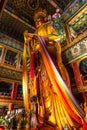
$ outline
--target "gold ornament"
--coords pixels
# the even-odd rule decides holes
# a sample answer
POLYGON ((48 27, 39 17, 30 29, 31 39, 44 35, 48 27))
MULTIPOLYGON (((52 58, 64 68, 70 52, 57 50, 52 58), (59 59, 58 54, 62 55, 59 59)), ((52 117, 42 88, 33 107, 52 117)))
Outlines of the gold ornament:
POLYGON ((35 10, 39 7, 39 0, 27 0, 27 4, 30 9, 35 10))
POLYGON ((44 19, 47 15, 47 11, 45 9, 39 8, 39 9, 35 11, 34 16, 34 21, 36 21, 39 17, 40 16, 44 17, 44 19))

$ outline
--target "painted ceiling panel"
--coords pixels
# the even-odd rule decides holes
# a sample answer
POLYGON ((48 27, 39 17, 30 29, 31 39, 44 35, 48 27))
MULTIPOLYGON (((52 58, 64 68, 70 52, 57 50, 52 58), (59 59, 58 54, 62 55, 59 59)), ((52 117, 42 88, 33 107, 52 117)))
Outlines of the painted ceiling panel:
POLYGON ((69 4, 73 1, 75 0, 56 0, 58 6, 64 11, 69 4))
MULTIPOLYGON (((50 1, 52 1, 52 0, 14 0, 10 1, 12 0, 8 0, 6 7, 7 9, 14 13, 18 16, 20 17, 30 24, 34 25, 33 16, 33 15, 36 9, 37 10, 39 8, 45 8, 47 10, 48 14, 53 14, 55 11, 55 7, 52 7, 54 6, 50 4, 50 1)), ((59 6, 58 7, 62 8, 61 9, 61 10, 65 11, 64 10, 67 6, 67 5, 73 1, 74 0, 53 0, 53 1, 55 3, 59 6)))
POLYGON ((12 0, 14 1, 8 0, 8 2, 6 8, 17 15, 18 16, 23 19, 30 24, 34 25, 33 16, 33 15, 36 9, 37 10, 39 7, 44 8, 45 7, 51 14, 54 10, 51 4, 46 0, 12 0))
POLYGON ((31 33, 35 31, 35 26, 33 18, 34 13, 38 8, 42 8, 47 10, 48 14, 52 14, 54 13, 56 9, 55 8, 51 2, 52 1, 53 1, 54 5, 58 6, 62 11, 63 12, 65 8, 66 8, 68 4, 72 2, 73 0, 8 0, 8 1, 2 14, 0 21, 0 26, 1 32, 6 34, 7 35, 8 35, 13 38, 14 38, 19 41, 23 42, 23 33, 26 29, 30 31, 31 33))

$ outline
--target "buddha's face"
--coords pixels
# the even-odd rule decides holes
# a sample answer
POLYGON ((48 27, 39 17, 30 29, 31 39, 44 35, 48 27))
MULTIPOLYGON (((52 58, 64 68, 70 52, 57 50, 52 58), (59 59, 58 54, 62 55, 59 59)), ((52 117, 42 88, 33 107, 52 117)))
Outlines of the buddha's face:
POLYGON ((44 18, 42 17, 38 17, 35 22, 36 29, 37 28, 39 28, 44 22, 44 18))

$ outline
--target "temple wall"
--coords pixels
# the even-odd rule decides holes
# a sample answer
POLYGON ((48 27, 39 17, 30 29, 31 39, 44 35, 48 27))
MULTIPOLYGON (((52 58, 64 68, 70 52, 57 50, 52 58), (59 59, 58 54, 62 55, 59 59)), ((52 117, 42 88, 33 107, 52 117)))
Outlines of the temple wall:
MULTIPOLYGON (((71 85, 72 91, 78 99, 80 103, 83 102, 87 102, 87 70, 87 4, 84 0, 83 5, 81 8, 80 5, 79 0, 77 0, 68 8, 71 9, 71 7, 75 7, 76 8, 72 10, 72 13, 67 13, 68 16, 64 17, 67 19, 65 23, 66 23, 66 34, 67 40, 66 44, 62 44, 62 55, 64 64, 65 64, 70 76, 71 81, 71 85), (68 14, 73 14, 73 16, 71 15, 70 18, 68 14), (78 7, 78 11, 76 11, 77 9, 78 7), (82 99, 80 98, 81 96, 82 98, 82 99), (77 6, 74 6, 75 5, 77 6)), ((68 9, 66 12, 69 11, 68 9)))
POLYGON ((16 107, 22 105, 23 107, 23 102, 22 85, 22 64, 23 66, 22 59, 23 47, 23 43, 20 42, 10 37, 8 37, 8 36, 1 33, 0 34, 0 104, 3 104, 7 106, 8 107, 10 102, 14 104, 15 104, 16 107))
POLYGON ((75 1, 69 4, 68 7, 67 7, 62 15, 64 20, 65 21, 69 20, 76 12, 77 14, 77 12, 82 6, 86 4, 87 1, 85 0, 75 0, 75 1))

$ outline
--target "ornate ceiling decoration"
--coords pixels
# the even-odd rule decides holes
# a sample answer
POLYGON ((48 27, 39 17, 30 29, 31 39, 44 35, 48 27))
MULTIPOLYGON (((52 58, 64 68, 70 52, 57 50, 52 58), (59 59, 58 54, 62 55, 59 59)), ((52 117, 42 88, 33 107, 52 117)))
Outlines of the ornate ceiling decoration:
POLYGON ((9 0, 8 1, 6 7, 6 9, 10 11, 27 22, 32 25, 34 26, 34 22, 33 17, 35 10, 37 10, 40 6, 41 8, 45 8, 49 11, 47 12, 52 14, 53 12, 54 14, 55 8, 46 0, 11 0, 13 1, 9 0))
POLYGON ((27 3, 28 7, 32 9, 33 10, 34 10, 38 9, 39 5, 39 0, 28 0, 27 3))
MULTIPOLYGON (((30 32, 34 32, 35 30, 35 26, 33 17, 34 13, 38 8, 42 8, 47 10, 48 14, 54 14, 55 10, 55 8, 50 2, 50 0, 8 0, 4 10, 1 17, 0 24, 0 28, 1 32, 6 34, 7 35, 8 35, 13 38, 14 38, 19 41, 23 42, 23 33, 25 29, 26 31, 26 29, 30 31, 30 32)), ((64 10, 67 4, 74 0, 54 0, 52 1, 62 9, 60 10, 64 10)))
POLYGON ((60 8, 64 11, 69 4, 73 1, 75 0, 56 0, 56 2, 60 8))

